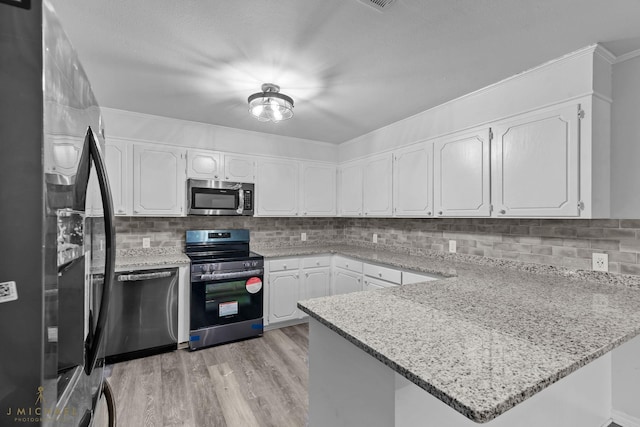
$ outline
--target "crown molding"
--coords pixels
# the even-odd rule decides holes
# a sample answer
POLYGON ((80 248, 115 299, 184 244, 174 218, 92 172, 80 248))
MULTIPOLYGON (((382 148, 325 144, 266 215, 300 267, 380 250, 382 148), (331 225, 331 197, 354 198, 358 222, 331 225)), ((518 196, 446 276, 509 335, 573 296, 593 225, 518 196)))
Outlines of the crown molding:
POLYGON ((635 58, 639 56, 640 56, 640 49, 637 49, 639 50, 632 51, 622 55, 618 56, 615 61, 616 64, 635 58))

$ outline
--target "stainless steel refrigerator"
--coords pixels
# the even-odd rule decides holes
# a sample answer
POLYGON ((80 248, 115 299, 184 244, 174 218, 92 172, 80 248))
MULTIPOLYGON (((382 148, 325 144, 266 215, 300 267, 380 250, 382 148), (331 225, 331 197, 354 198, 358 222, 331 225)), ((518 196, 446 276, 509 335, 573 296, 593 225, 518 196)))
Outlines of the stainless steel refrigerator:
POLYGON ((115 250, 112 203, 102 154, 104 143, 104 132, 100 110, 83 69, 50 4, 35 0, 0 0, 0 422, 0 426, 83 426, 95 424, 95 406, 103 393, 104 340, 115 250))

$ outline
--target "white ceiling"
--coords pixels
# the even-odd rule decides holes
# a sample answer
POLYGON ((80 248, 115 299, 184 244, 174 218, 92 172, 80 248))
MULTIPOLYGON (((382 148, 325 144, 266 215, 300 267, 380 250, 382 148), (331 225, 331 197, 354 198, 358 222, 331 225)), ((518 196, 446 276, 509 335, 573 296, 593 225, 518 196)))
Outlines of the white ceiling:
POLYGON ((397 0, 382 13, 356 0, 51 0, 77 51, 102 106, 268 133, 336 143, 343 142, 599 41, 617 56, 640 48, 640 0, 397 0), (295 101, 294 118, 277 124, 262 123, 248 116, 247 97, 258 90, 263 82, 277 83, 295 101))

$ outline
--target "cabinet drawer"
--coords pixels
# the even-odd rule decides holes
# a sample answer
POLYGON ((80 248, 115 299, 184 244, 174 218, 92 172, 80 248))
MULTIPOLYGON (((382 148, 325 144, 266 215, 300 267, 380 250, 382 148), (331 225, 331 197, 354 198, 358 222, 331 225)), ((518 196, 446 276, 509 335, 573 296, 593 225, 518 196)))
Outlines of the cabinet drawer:
POLYGON ((402 271, 386 267, 370 264, 364 264, 364 275, 380 279, 397 284, 402 284, 402 271))
POLYGON ((363 286, 364 290, 372 290, 398 286, 397 284, 389 282, 383 280, 379 280, 374 278, 365 277, 363 286))
POLYGON ((431 281, 440 279, 436 276, 426 275, 426 274, 403 271, 402 274, 402 284, 410 284, 431 281))
POLYGON ((326 267, 331 265, 331 256, 321 256, 319 257, 310 257, 302 259, 303 268, 326 267))
POLYGON ((362 273, 363 269, 363 263, 359 261, 356 261, 352 259, 341 257, 336 257, 334 261, 336 267, 342 268, 353 272, 362 273))
POLYGON ((288 258, 286 259, 281 259, 273 260, 269 261, 269 268, 270 272, 280 271, 295 270, 299 269, 299 259, 295 258, 288 258))

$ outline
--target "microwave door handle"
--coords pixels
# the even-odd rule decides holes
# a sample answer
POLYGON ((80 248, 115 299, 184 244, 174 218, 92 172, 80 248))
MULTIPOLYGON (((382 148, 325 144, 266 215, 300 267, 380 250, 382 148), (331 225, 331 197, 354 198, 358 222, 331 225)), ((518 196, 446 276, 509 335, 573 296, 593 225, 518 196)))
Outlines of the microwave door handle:
POLYGON ((104 338, 104 332, 106 325, 114 274, 115 248, 115 239, 114 216, 112 197, 106 170, 106 166, 100 152, 98 144, 95 138, 91 127, 89 127, 85 139, 85 145, 89 143, 91 158, 95 166, 100 189, 104 215, 105 237, 105 261, 104 284, 102 288, 101 300, 97 323, 95 330, 90 333, 85 344, 85 371, 87 375, 90 375, 96 363, 101 343, 104 338))
POLYGON ((238 190, 239 196, 239 205, 237 209, 237 213, 240 214, 244 213, 243 212, 244 206, 244 190, 240 189, 238 190))

